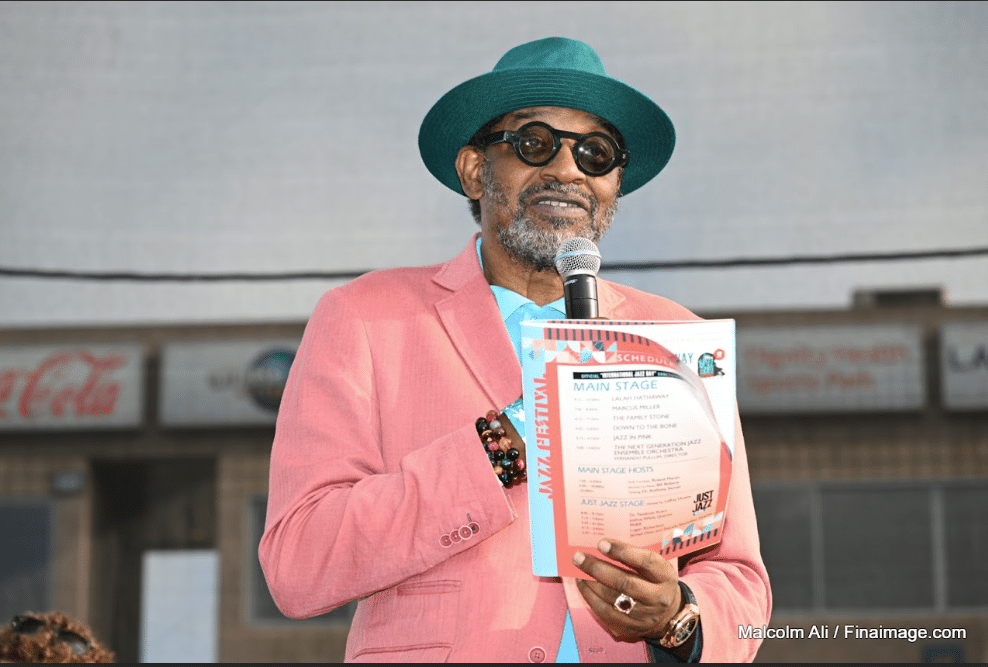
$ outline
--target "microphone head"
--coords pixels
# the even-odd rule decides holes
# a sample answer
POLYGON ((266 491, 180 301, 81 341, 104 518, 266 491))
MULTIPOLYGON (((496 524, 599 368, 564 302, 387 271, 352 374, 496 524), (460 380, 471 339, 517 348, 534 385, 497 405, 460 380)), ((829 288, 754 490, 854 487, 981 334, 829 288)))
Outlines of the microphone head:
POLYGON ((558 272, 564 279, 573 274, 588 274, 596 276, 601 264, 601 257, 595 242, 582 237, 574 237, 566 240, 559 246, 554 261, 558 272))

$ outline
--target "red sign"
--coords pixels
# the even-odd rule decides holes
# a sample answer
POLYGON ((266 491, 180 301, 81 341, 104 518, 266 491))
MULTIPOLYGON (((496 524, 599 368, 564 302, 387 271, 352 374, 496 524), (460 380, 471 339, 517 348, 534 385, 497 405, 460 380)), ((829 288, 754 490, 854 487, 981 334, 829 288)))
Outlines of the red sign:
POLYGON ((90 427, 140 425, 143 383, 142 379, 143 351, 139 346, 108 347, 102 346, 65 348, 37 347, 0 348, 0 428, 73 427, 86 426, 90 427))
POLYGON ((925 405, 924 355, 920 327, 910 324, 892 324, 874 325, 849 324, 770 328, 742 328, 738 330, 738 403, 743 413, 853 412, 895 410, 917 410, 925 405))

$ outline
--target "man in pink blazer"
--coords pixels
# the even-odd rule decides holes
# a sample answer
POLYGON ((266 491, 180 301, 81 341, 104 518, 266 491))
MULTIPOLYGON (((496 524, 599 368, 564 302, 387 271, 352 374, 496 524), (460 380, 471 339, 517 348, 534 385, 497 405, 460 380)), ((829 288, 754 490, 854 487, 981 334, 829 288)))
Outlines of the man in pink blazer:
MULTIPOLYGON (((577 235, 597 241, 611 223, 618 197, 640 187, 659 172, 671 156, 675 135, 666 114, 641 92, 607 76, 596 52, 579 41, 550 37, 511 49, 490 72, 453 88, 427 114, 418 138, 423 161, 440 182, 468 197, 482 230, 457 257, 442 265, 374 272, 326 293, 310 319, 284 392, 272 454, 267 521, 259 555, 272 595, 286 616, 305 619, 359 598, 347 645, 348 661, 625 662, 660 661, 751 661, 760 641, 739 638, 739 628, 767 625, 772 602, 760 553, 743 439, 738 421, 728 513, 720 543, 676 562, 615 540, 603 540, 597 548, 623 568, 591 553, 578 553, 573 562, 592 578, 583 581, 533 576, 523 442, 515 430, 522 377, 516 349, 519 319, 562 315, 562 281, 552 262, 561 241, 577 235), (478 416, 501 421, 519 462, 496 468, 477 432, 478 416)), ((697 317, 669 300, 601 280, 598 289, 601 316, 623 320, 683 320, 697 317)))

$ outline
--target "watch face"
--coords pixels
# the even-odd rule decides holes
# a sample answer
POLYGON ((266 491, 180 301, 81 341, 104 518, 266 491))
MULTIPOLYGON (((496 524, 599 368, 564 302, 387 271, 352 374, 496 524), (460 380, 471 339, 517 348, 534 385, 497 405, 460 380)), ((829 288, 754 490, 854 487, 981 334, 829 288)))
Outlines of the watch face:
POLYGON ((698 618, 694 616, 687 619, 676 629, 673 641, 677 647, 686 641, 692 634, 698 622, 698 618))
POLYGON ((697 606, 693 603, 688 603, 670 623, 665 635, 660 640, 660 645, 669 648, 678 647, 687 641, 698 625, 700 617, 700 612, 697 606))

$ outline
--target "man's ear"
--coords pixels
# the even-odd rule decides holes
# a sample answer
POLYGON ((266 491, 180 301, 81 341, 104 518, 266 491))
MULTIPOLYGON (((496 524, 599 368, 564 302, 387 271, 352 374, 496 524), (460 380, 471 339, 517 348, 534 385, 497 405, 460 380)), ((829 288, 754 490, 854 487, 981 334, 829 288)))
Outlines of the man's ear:
POLYGON ((464 146, 459 150, 455 164, 463 192, 470 199, 479 200, 483 193, 483 168, 485 157, 481 150, 472 146, 464 146))

